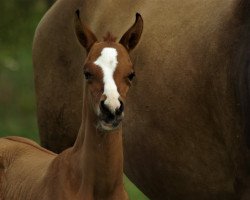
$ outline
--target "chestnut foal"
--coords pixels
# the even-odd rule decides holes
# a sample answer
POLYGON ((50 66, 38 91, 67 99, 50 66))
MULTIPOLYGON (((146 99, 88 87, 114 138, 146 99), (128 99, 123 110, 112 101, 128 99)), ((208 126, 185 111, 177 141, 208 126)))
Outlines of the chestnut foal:
POLYGON ((120 43, 116 43, 114 37, 109 33, 102 42, 98 42, 94 34, 85 26, 81 22, 79 16, 79 11, 77 11, 75 23, 76 23, 76 34, 83 47, 87 50, 88 54, 83 68, 85 77, 83 115, 82 122, 75 145, 58 155, 48 151, 35 143, 27 139, 16 137, 0 138, 0 200, 7 200, 94 200, 123 200, 128 198, 123 185, 123 159, 122 134, 121 122, 123 117, 124 105, 124 100, 134 75, 133 67, 128 52, 136 46, 140 38, 142 32, 143 22, 141 16, 137 13, 135 23, 121 38, 120 43))

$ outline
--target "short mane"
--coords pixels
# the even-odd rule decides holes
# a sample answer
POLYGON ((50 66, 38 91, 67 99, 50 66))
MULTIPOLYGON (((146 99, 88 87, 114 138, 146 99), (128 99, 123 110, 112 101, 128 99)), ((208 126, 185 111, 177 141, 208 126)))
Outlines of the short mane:
POLYGON ((114 36, 109 32, 107 32, 106 36, 103 37, 103 40, 106 42, 116 42, 116 37, 114 36))

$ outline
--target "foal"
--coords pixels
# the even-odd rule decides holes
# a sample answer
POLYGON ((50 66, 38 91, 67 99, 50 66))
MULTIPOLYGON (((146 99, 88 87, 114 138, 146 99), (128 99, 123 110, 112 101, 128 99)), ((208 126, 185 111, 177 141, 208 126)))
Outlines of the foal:
POLYGON ((114 37, 109 33, 102 42, 98 42, 94 34, 85 26, 81 22, 79 16, 79 11, 77 11, 75 20, 76 28, 76 34, 81 44, 87 50, 88 55, 85 61, 83 69, 85 78, 84 91, 83 117, 82 122, 75 145, 58 155, 48 151, 35 143, 27 139, 16 137, 0 138, 0 200, 7 200, 94 200, 123 200, 128 198, 123 185, 123 160, 122 133, 121 122, 123 117, 124 105, 124 100, 134 75, 132 64, 129 57, 128 52, 136 46, 141 36, 143 23, 141 16, 137 13, 135 23, 121 38, 120 43, 116 43, 114 37))

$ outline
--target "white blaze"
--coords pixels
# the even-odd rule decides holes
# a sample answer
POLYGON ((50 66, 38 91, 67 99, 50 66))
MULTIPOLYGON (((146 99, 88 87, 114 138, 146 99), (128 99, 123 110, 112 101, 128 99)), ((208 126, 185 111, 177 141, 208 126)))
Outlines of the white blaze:
POLYGON ((107 47, 102 50, 101 54, 94 63, 102 69, 103 75, 104 89, 104 93, 103 93, 107 98, 104 103, 111 111, 115 112, 116 109, 120 107, 119 94, 117 90, 117 87, 114 80, 113 75, 118 64, 117 57, 118 54, 116 49, 114 48, 107 48, 107 47))

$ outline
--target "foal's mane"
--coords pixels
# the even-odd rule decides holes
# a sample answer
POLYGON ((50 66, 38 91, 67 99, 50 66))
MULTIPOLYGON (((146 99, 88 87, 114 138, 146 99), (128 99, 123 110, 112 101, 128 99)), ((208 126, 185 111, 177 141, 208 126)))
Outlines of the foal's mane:
POLYGON ((111 32, 107 32, 105 36, 103 38, 104 41, 109 43, 116 42, 117 37, 116 39, 115 35, 114 37, 111 32))

